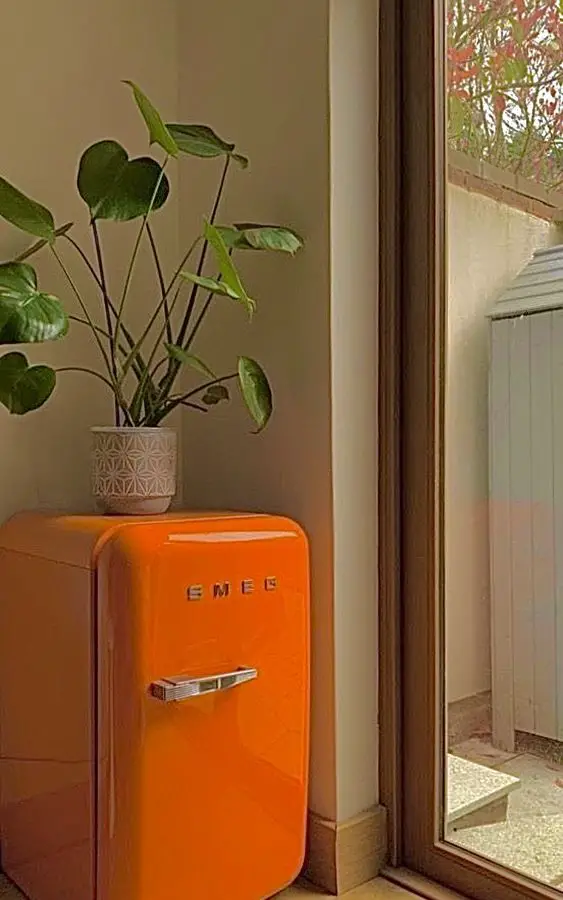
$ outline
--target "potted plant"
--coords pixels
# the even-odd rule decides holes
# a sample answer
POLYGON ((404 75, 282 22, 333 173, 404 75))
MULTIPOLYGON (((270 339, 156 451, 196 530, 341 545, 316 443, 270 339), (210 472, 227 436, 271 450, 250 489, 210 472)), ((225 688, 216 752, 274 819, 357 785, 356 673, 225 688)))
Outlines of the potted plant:
POLYGON ((30 365, 24 353, 15 349, 0 356, 0 402, 13 414, 22 415, 42 406, 52 394, 60 371, 84 371, 104 382, 113 395, 114 419, 112 426, 93 428, 93 493, 106 512, 132 514, 165 512, 176 490, 176 434, 162 425, 173 410, 184 407, 203 413, 229 398, 229 386, 236 381, 259 433, 266 426, 272 411, 272 392, 265 372, 256 360, 241 355, 234 370, 218 376, 194 351, 194 345, 211 303, 218 297, 240 304, 251 318, 257 305, 244 286, 233 257, 237 251, 277 251, 293 254, 302 247, 302 240, 291 228, 250 223, 223 225, 216 222, 227 177, 232 164, 246 169, 249 161, 207 126, 190 124, 167 124, 137 84, 127 82, 148 129, 150 146, 157 146, 160 159, 149 156, 130 159, 125 149, 114 140, 100 140, 85 151, 78 166, 77 189, 88 210, 92 244, 92 256, 71 236, 72 222, 56 227, 52 212, 0 177, 0 216, 37 240, 34 244, 14 260, 0 264, 0 344, 19 344, 61 339, 72 326, 88 328, 99 353, 101 369, 97 371, 75 366, 57 370, 45 365, 30 365), (168 166, 182 154, 203 159, 223 158, 222 174, 211 213, 172 273, 164 272, 150 220, 169 198, 168 166), (140 222, 119 294, 110 294, 104 263, 103 221, 140 222), (127 323, 127 308, 133 274, 141 252, 151 253, 160 289, 148 322, 140 334, 134 334, 127 323), (77 309, 69 314, 60 299, 39 289, 36 272, 28 260, 45 247, 59 265, 77 309), (97 310, 90 309, 74 279, 62 248, 76 254, 93 282, 100 303, 97 310), (187 392, 179 385, 181 373, 188 367, 199 375, 199 383, 187 392), (209 255, 214 262, 213 278, 205 273, 209 255))

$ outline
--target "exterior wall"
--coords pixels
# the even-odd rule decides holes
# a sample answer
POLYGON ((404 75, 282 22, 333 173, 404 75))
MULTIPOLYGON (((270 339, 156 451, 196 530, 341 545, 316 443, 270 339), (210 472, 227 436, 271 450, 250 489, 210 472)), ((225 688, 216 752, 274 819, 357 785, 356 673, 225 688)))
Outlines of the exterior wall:
MULTIPOLYGON (((135 156, 147 151, 146 129, 121 78, 136 80, 169 116, 177 115, 177 8, 175 0, 99 0, 94 4, 63 0, 53 4, 22 0, 2 8, 2 78, 0 90, 4 122, 0 173, 54 211, 57 222, 76 221, 74 233, 90 251, 86 209, 75 188, 77 162, 83 150, 91 143, 104 137, 119 139, 135 156)), ((90 504, 89 467, 89 426, 111 422, 112 404, 106 388, 89 376, 65 374, 49 407, 20 419, 0 410, 0 521, 18 509, 36 507, 88 508, 90 504)), ((98 358, 88 332, 76 323, 64 343, 32 348, 29 357, 58 366, 75 365, 98 366, 98 358)), ((110 283, 115 286, 123 276, 124 255, 136 227, 103 225, 110 283)), ((73 313, 73 298, 46 250, 34 259, 42 288, 59 295, 73 313)), ((131 295, 131 307, 141 321, 152 303, 155 288, 152 269, 141 269, 131 295)), ((177 211, 173 202, 159 216, 159 234, 165 258, 175 253, 177 238, 177 211)), ((6 259, 27 245, 25 237, 5 223, 0 221, 0 259, 6 259)), ((82 283, 82 267, 63 244, 62 249, 75 277, 82 283)))
POLYGON ((488 398, 489 336, 487 314, 501 292, 526 263, 536 248, 558 241, 556 226, 482 195, 451 186, 449 192, 449 284, 446 419, 446 599, 447 697, 450 702, 490 689, 490 615, 488 493, 488 398))

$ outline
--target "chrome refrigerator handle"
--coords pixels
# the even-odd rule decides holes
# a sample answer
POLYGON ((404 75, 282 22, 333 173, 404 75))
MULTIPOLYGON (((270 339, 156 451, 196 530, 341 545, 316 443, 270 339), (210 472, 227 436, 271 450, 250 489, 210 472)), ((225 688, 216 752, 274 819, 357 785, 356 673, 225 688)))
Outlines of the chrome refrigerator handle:
POLYGON ((215 675, 198 678, 172 677, 159 680, 152 683, 150 689, 151 695, 164 702, 174 702, 210 693, 222 691, 258 678, 258 671, 254 668, 240 667, 234 671, 215 675))

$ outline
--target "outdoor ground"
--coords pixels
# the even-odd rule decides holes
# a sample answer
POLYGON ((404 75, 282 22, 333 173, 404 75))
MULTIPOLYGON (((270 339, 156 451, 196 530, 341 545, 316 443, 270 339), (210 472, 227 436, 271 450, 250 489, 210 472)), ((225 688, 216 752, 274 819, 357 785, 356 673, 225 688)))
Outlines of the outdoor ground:
POLYGON ((448 837, 450 841, 551 885, 563 885, 563 766, 530 753, 507 753, 495 749, 486 738, 475 737, 449 748, 452 754, 520 778, 520 787, 509 795, 507 817, 505 822, 459 830, 448 837))

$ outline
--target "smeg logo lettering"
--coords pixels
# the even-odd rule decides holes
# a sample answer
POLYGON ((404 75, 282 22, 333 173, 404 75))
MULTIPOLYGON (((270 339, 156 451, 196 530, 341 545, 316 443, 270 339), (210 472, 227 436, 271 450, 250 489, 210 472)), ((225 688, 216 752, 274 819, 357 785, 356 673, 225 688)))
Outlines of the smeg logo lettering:
POLYGON ((197 601, 210 598, 215 599, 227 598, 233 595, 233 587, 238 587, 242 595, 248 595, 252 594, 261 587, 265 592, 273 592, 277 590, 278 586, 277 578, 273 576, 269 576, 257 582, 255 579, 249 578, 244 579, 235 585, 228 581, 216 582, 210 585, 198 584, 189 585, 186 590, 187 599, 191 601, 197 601))

